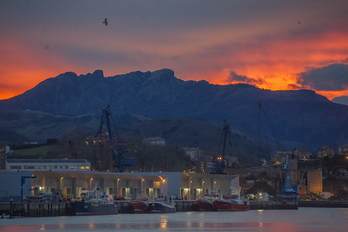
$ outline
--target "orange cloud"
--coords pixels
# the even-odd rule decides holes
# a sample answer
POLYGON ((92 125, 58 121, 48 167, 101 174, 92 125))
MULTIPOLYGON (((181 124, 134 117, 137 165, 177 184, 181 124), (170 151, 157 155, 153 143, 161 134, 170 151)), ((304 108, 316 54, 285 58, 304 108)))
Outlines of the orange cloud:
MULTIPOLYGON (((30 46, 17 41, 0 41, 4 45, 0 49, 0 70, 0 100, 10 98, 20 94, 34 87, 42 81, 48 78, 56 76, 67 71, 71 71, 72 65, 65 62, 63 58, 53 53, 46 46, 39 47, 32 45, 30 46)), ((73 70, 84 70, 77 65, 73 70)))
MULTIPOLYGON (((294 86, 300 86, 298 79, 298 73, 302 72, 309 66, 321 67, 333 63, 346 63, 348 55, 348 34, 343 32, 331 31, 324 32, 276 38, 263 38, 259 40, 248 41, 236 47, 227 48, 228 50, 223 52, 223 57, 220 52, 210 58, 212 63, 214 63, 215 71, 209 70, 203 79, 209 80, 209 82, 217 84, 242 83, 250 83, 262 88, 273 90, 287 90, 294 89, 294 86), (231 71, 239 75, 248 77, 247 81, 240 80, 238 81, 227 81, 231 71)), ((321 91, 319 92, 331 99, 342 94, 339 90, 335 92, 321 91)), ((208 66, 208 60, 206 64, 208 68, 212 66, 208 66)))
MULTIPOLYGON (((161 43, 151 44, 151 38, 144 42, 137 40, 122 43, 118 40, 107 40, 104 36, 102 40, 104 47, 93 47, 97 37, 81 42, 76 38, 72 44, 61 44, 57 46, 44 44, 31 44, 9 39, 0 41, 2 45, 0 49, 0 99, 5 99, 20 94, 36 85, 45 79, 69 71, 84 74, 101 68, 106 75, 115 75, 135 71, 152 71, 164 68, 170 68, 174 70, 177 77, 184 80, 206 80, 213 84, 249 83, 261 88, 273 90, 287 90, 302 86, 298 81, 298 73, 303 72, 307 66, 316 67, 325 66, 332 63, 342 63, 347 61, 348 55, 348 33, 333 28, 328 31, 297 31, 293 28, 291 33, 278 35, 274 33, 267 36, 252 34, 253 30, 249 28, 245 34, 233 30, 229 31, 224 28, 218 30, 205 37, 195 31, 188 35, 189 43, 185 39, 185 34, 178 33, 180 40, 175 40, 175 34, 170 34, 172 38, 168 44, 167 38, 161 38, 161 43), (245 79, 231 79, 231 72, 245 79), (198 41, 196 45, 192 40, 198 41), (238 38, 233 37, 234 33, 238 38), (198 38, 207 38, 202 40, 198 38)), ((342 92, 317 91, 331 99, 342 94, 342 92)), ((55 42, 65 39, 62 33, 59 37, 55 38, 55 42)), ((125 36, 120 35, 116 38, 122 37, 121 41, 125 40, 125 36)))

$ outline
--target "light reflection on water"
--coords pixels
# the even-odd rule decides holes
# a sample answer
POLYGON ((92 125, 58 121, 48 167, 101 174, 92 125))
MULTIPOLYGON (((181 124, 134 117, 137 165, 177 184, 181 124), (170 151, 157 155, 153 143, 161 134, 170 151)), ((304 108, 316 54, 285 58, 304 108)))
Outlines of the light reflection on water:
POLYGON ((24 231, 28 232, 41 231, 84 231, 101 231, 106 232, 119 230, 124 231, 262 231, 273 232, 278 231, 293 232, 304 231, 308 232, 335 231, 347 231, 348 225, 348 209, 318 208, 301 208, 297 210, 252 210, 245 212, 192 212, 168 214, 125 214, 102 216, 53 217, 33 218, 0 219, 0 231, 24 231))
POLYGON ((168 216, 166 215, 161 215, 160 228, 163 229, 167 229, 168 227, 168 216))

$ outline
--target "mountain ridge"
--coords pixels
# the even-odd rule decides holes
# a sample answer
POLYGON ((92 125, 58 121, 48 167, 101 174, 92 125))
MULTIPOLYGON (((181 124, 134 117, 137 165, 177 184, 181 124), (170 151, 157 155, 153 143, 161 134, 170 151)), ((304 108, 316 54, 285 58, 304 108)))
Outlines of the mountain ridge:
POLYGON ((348 106, 337 104, 311 90, 272 91, 260 89, 254 86, 244 84, 228 85, 214 85, 204 81, 184 81, 176 78, 173 71, 169 69, 164 69, 151 72, 143 72, 137 71, 126 74, 105 77, 101 69, 85 75, 77 75, 72 72, 67 72, 45 80, 33 88, 18 96, 0 101, 0 107, 4 110, 36 110, 75 117, 81 115, 100 115, 102 109, 107 105, 111 105, 111 110, 115 116, 134 114, 153 119, 168 118, 180 118, 185 117, 200 118, 218 123, 225 119, 230 123, 232 129, 251 138, 256 139, 261 132, 262 138, 266 133, 267 122, 260 122, 260 110, 256 102, 261 102, 264 109, 272 125, 277 132, 278 139, 290 146, 301 145, 316 149, 320 146, 332 146, 336 148, 347 144, 348 132, 342 128, 348 128, 348 106))

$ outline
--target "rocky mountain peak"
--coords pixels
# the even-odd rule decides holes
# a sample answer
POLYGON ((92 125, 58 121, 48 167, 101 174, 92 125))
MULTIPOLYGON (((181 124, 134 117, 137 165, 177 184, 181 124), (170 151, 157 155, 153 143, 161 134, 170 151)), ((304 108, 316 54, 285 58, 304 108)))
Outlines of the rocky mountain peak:
POLYGON ((92 114, 99 115, 102 109, 109 104, 114 116, 130 114, 141 115, 148 118, 178 118, 183 117, 200 118, 219 123, 224 119, 228 121, 231 127, 250 137, 254 137, 258 134, 260 113, 256 103, 260 101, 267 112, 269 119, 279 135, 281 140, 290 142, 294 144, 307 144, 310 148, 315 150, 320 146, 331 146, 335 147, 347 143, 348 131, 342 128, 348 128, 348 106, 333 103, 322 96, 308 90, 278 91, 263 90, 249 85, 212 85, 205 81, 184 81, 176 78, 173 71, 169 69, 163 69, 152 72, 134 72, 127 74, 104 78, 103 71, 97 70, 92 73, 78 76, 74 73, 68 72, 42 82, 34 88, 16 97, 0 101, 0 109, 4 111, 11 109, 22 110, 30 109, 58 114, 73 116, 92 114))
MULTIPOLYGON (((104 75, 102 70, 96 70, 91 74, 89 73, 84 76, 88 77, 99 78, 104 78, 104 75)), ((82 74, 81 76, 83 76, 82 74)))

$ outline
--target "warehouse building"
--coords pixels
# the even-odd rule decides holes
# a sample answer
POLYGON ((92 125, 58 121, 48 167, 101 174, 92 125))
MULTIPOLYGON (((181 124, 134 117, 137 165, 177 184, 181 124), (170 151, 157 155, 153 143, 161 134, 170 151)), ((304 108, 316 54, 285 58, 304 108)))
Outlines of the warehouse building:
POLYGON ((162 197, 173 197, 188 200, 192 200, 204 194, 213 192, 223 194, 228 194, 231 189, 239 187, 239 176, 235 175, 224 175, 197 173, 165 172, 146 172, 126 173, 104 172, 80 171, 19 171, 15 172, 8 170, 1 170, 0 173, 0 200, 5 201, 11 198, 15 201, 22 201, 27 196, 49 193, 56 195, 63 199, 75 198, 79 197, 82 190, 97 189, 104 192, 109 195, 113 195, 115 199, 134 199, 140 197, 147 197, 151 199, 162 197))

